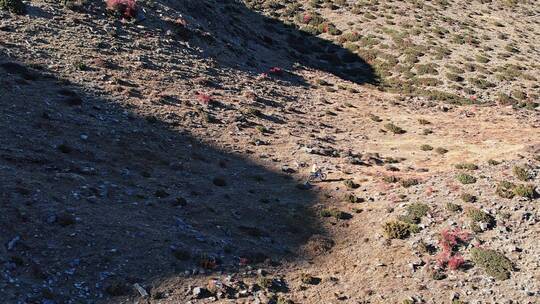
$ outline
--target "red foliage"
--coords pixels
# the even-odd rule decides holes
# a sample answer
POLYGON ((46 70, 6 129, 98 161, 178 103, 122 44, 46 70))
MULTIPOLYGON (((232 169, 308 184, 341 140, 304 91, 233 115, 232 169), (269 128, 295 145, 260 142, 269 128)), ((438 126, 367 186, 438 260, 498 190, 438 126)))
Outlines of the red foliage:
POLYGON ((249 264, 249 260, 246 258, 240 258, 239 265, 241 266, 245 266, 249 264))
POLYGON ((452 230, 446 229, 444 229, 441 233, 441 237, 439 241, 439 245, 440 245, 443 251, 449 251, 451 252, 454 246, 458 244, 458 242, 466 242, 470 239, 470 235, 469 232, 461 230, 460 228, 456 228, 452 230))
POLYGON ((197 100, 202 103, 207 105, 211 103, 212 102, 212 98, 211 95, 204 93, 198 92, 197 95, 197 100))
POLYGON ((443 267, 447 264, 451 257, 451 252, 449 251, 444 250, 440 252, 440 253, 436 255, 435 259, 439 267, 443 267))
POLYGON ((455 255, 449 258, 447 262, 448 267, 450 270, 454 270, 458 269, 462 264, 463 266, 464 261, 463 257, 459 254, 455 254, 455 255))
POLYGON ((267 72, 270 74, 278 75, 282 75, 283 74, 283 70, 281 68, 277 67, 273 67, 267 72))
POLYGON ((323 27, 322 31, 323 33, 327 33, 329 29, 329 25, 328 24, 324 24, 323 27))
POLYGON ((135 0, 107 0, 106 2, 107 10, 109 10, 118 13, 124 17, 125 18, 132 18, 136 16, 137 12, 137 5, 135 0))
POLYGON ((303 21, 304 23, 308 23, 312 20, 312 16, 309 14, 305 14, 303 17, 303 21))
POLYGON ((454 253, 455 246, 460 243, 467 242, 470 238, 470 233, 459 228, 454 228, 453 230, 445 229, 441 232, 441 236, 439 242, 439 246, 441 247, 441 251, 435 258, 437 263, 441 268, 446 266, 451 270, 455 270, 459 268, 464 262, 463 257, 458 253, 454 253))

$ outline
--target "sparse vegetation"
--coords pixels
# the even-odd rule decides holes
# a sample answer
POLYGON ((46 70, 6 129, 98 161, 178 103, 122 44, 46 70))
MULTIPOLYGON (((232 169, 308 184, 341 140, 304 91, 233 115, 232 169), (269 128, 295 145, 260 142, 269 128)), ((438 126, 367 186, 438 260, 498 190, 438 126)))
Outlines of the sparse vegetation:
POLYGON ((382 122, 382 119, 378 116, 370 113, 369 115, 368 115, 371 120, 377 122, 382 122))
POLYGON ((478 166, 476 164, 472 163, 460 163, 455 165, 456 169, 474 170, 477 170, 478 168, 478 166))
POLYGON ((351 217, 345 212, 341 211, 337 209, 324 209, 320 211, 320 216, 323 217, 327 218, 328 217, 332 217, 338 220, 343 220, 348 219, 351 217))
POLYGON ((433 150, 433 147, 427 144, 425 144, 421 146, 421 150, 424 151, 429 151, 433 150))
POLYGON ((407 179, 401 180, 401 184, 404 188, 408 188, 412 186, 418 185, 419 184, 419 180, 414 178, 410 178, 412 179, 407 179))
POLYGON ((474 208, 470 208, 466 213, 471 222, 471 229, 476 232, 482 232, 484 229, 481 225, 485 225, 485 229, 490 229, 491 228, 495 225, 495 221, 494 217, 487 213, 479 209, 474 208))
POLYGON ((512 190, 514 195, 530 199, 534 199, 536 195, 535 188, 532 184, 526 185, 520 184, 515 186, 512 190))
POLYGON ((456 179, 463 184, 471 184, 476 183, 477 179, 473 176, 465 173, 461 173, 456 176, 456 179))
POLYGON ((418 228, 416 225, 396 220, 387 222, 383 225, 383 229, 385 236, 389 239, 404 239, 408 237, 413 233, 418 232, 418 228))
POLYGON ((509 199, 513 198, 515 194, 514 195, 513 189, 515 188, 515 184, 512 183, 507 181, 503 181, 499 183, 497 187, 496 192, 500 197, 509 199))
POLYGON ((531 176, 530 175, 528 170, 524 167, 519 166, 515 166, 514 168, 513 166, 513 172, 516 177, 520 180, 522 181, 526 181, 530 179, 531 176))
POLYGON ((137 5, 135 0, 107 0, 106 2, 107 10, 111 13, 117 16, 130 19, 135 17, 137 13, 137 5))
POLYGON ((455 213, 460 212, 462 211, 462 207, 460 205, 453 203, 447 203, 446 208, 449 211, 455 213))
POLYGON ((0 227, 9 227, 3 237, 2 276, 13 282, 0 287, 7 301, 110 302, 115 295, 138 301, 247 302, 284 303, 328 301, 428 303, 534 301, 534 226, 537 221, 540 151, 537 142, 540 60, 535 38, 540 28, 539 9, 529 1, 483 0, 475 1, 275 0, 213 1, 86 0, 36 1, 0 0, 0 61, 0 138, 0 176, 5 204, 0 204, 0 227), (491 247, 519 262, 520 273, 503 285, 481 276, 488 272, 508 278, 507 261, 491 252, 475 252, 491 247), (26 4, 30 16, 16 16, 4 3, 26 4), (487 263, 498 260, 503 270, 487 263))
POLYGON ((502 254, 494 250, 480 248, 472 248, 471 251, 472 261, 477 265, 483 269, 489 276, 493 277, 498 280, 505 280, 509 278, 514 268, 513 263, 507 258, 502 254))
POLYGON ((349 189, 355 189, 359 187, 360 185, 356 183, 351 179, 349 179, 344 181, 344 185, 349 189))
POLYGON ((395 134, 402 134, 406 133, 406 131, 400 127, 392 123, 389 123, 384 125, 384 127, 389 131, 395 134))
POLYGON ((406 207, 406 214, 397 218, 401 221, 411 224, 416 224, 420 223, 421 219, 426 215, 429 210, 429 208, 426 204, 420 203, 414 203, 406 207))
POLYGON ((447 149, 440 147, 439 147, 435 149, 435 152, 441 155, 443 155, 449 152, 447 149))
POLYGON ((465 202, 472 203, 474 203, 477 199, 477 197, 469 193, 462 193, 460 196, 461 200, 465 202))

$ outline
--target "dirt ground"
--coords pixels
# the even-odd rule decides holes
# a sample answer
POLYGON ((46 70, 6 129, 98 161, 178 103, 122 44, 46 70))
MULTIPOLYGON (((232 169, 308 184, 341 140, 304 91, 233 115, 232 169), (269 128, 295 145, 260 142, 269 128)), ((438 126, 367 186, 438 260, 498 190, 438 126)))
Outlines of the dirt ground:
MULTIPOLYGON (((329 38, 327 34, 308 35, 286 22, 284 10, 295 3, 283 0, 283 7, 274 8, 265 1, 140 1, 136 20, 129 21, 108 15, 101 1, 70 2, 69 8, 57 2, 31 1, 24 16, 0 11, 0 243, 0 293, 3 304, 118 303, 540 303, 540 199, 540 118, 535 80, 522 82, 527 99, 507 105, 495 100, 496 89, 517 86, 516 82, 489 78, 498 85, 482 94, 482 102, 454 103, 419 94, 385 90, 376 64, 329 38), (328 175, 326 179, 306 183, 314 165, 328 175), (350 60, 337 63, 333 55, 350 60)), ((333 1, 338 8, 312 8, 344 30, 348 16, 340 1, 333 1)), ((527 2, 513 9, 500 8, 500 15, 525 16, 527 2)), ((451 0, 450 16, 465 3, 451 0)), ((510 24, 496 28, 506 32, 512 29, 510 24)), ((459 65, 452 56, 447 63, 459 65)))

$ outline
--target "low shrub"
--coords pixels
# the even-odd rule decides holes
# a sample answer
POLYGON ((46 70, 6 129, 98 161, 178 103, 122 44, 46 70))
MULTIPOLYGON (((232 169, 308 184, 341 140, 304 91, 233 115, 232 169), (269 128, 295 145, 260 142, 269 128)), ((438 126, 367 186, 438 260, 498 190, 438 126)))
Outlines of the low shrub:
POLYGON ((495 225, 495 220, 493 216, 479 209, 473 208, 472 208, 467 211, 467 215, 469 218, 471 222, 471 229, 476 232, 482 232, 481 224, 484 223, 488 229, 493 228, 495 225))
POLYGON ((536 194, 534 185, 528 184, 529 185, 519 184, 513 188, 512 192, 517 196, 526 198, 531 199, 531 200, 535 198, 537 194, 536 194))
POLYGON ((396 220, 391 221, 387 222, 383 225, 383 229, 385 236, 389 239, 404 239, 410 236, 411 233, 415 233, 418 231, 418 227, 416 225, 396 220))
POLYGON ((455 167, 457 169, 473 170, 477 170, 478 168, 478 166, 476 164, 472 163, 458 163, 460 164, 456 164, 455 167))
POLYGON ((512 183, 507 181, 501 181, 497 186, 496 190, 496 194, 503 198, 512 199, 515 195, 513 191, 515 184, 512 183))
POLYGON ((514 267, 512 262, 502 254, 494 250, 489 249, 477 248, 472 248, 471 251, 472 260, 475 264, 484 269, 484 270, 489 276, 493 277, 498 280, 502 280, 509 279, 514 267))
POLYGON ((530 179, 530 177, 531 177, 527 168, 519 166, 514 166, 512 171, 517 178, 522 181, 526 181, 530 179))
POLYGON ((391 132, 395 134, 402 134, 406 133, 406 131, 400 127, 392 123, 387 123, 389 124, 385 124, 384 127, 391 132))
POLYGON ((135 17, 137 13, 137 5, 135 0, 107 0, 106 2, 106 6, 107 10, 113 14, 121 17, 130 19, 135 17))
POLYGON ((420 223, 421 219, 421 218, 425 216, 429 210, 429 206, 423 203, 414 203, 406 207, 406 214, 402 216, 399 217, 399 220, 411 224, 416 224, 420 223))
POLYGON ((461 173, 456 176, 456 179, 463 184, 471 184, 476 183, 477 179, 473 176, 468 174, 462 173, 461 173))

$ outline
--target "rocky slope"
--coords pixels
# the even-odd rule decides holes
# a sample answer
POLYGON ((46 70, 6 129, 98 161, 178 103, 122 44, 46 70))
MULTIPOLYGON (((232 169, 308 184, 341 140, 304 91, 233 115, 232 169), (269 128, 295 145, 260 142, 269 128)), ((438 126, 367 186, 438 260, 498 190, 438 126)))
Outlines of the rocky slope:
MULTIPOLYGON (((540 143, 537 82, 526 75, 535 75, 537 51, 530 37, 538 30, 533 15, 536 7, 526 2, 435 1, 424 5, 411 1, 333 1, 138 1, 136 17, 126 20, 109 13, 102 1, 27 2, 25 16, 0 10, 0 240, 0 292, 4 303, 535 303, 540 295, 539 233, 540 143), (412 91, 387 92, 392 79, 409 75, 401 70, 401 47, 387 50, 399 60, 390 76, 380 72, 380 64, 362 48, 375 49, 385 42, 369 45, 366 40, 384 40, 378 25, 383 19, 390 28, 411 21, 404 11, 414 11, 419 23, 408 28, 417 38, 416 47, 434 41, 455 51, 435 60, 437 47, 419 57, 426 61, 437 60, 437 89, 458 96, 424 94, 423 85, 412 91), (508 34, 519 52, 503 60, 521 66, 521 80, 486 78, 496 86, 475 90, 473 99, 442 77, 452 65, 463 69, 471 57, 506 43, 492 39, 466 50, 450 38, 465 30, 480 35, 508 34), (525 93, 522 101, 499 102, 497 92, 517 89, 525 93), (326 180, 305 183, 314 164, 327 174, 326 180), (362 30, 355 42, 340 39, 362 19, 362 30), (452 32, 435 36, 429 19, 452 32), (505 26, 492 23, 474 24, 473 18, 496 18, 505 26), (479 12, 470 17, 459 13, 462 9, 479 12), (511 22, 504 16, 521 16, 511 22), (320 16, 319 24, 309 24, 320 16)), ((492 53, 485 69, 495 72, 504 61, 492 53)), ((484 73, 477 70, 457 74, 466 79, 484 73)), ((419 79, 423 66, 415 65, 413 79, 419 79)))

